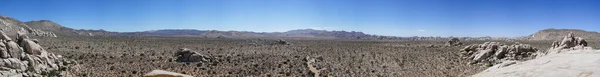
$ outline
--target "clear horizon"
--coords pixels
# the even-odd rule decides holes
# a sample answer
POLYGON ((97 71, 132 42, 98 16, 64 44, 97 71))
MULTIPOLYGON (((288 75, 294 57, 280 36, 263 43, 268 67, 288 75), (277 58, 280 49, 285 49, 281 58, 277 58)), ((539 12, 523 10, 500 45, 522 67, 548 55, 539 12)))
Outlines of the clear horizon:
POLYGON ((50 20, 67 27, 78 29, 100 29, 118 32, 127 32, 169 29, 191 29, 204 30, 270 32, 284 32, 290 30, 303 29, 358 31, 368 34, 391 36, 446 36, 469 37, 483 37, 488 36, 499 37, 503 36, 510 37, 526 36, 543 29, 553 28, 560 29, 579 29, 600 32, 600 1, 588 0, 460 0, 456 1, 442 0, 153 0, 149 1, 145 0, 62 0, 55 1, 41 0, 6 0, 0 7, 0 15, 11 17, 24 22, 34 20, 50 20))

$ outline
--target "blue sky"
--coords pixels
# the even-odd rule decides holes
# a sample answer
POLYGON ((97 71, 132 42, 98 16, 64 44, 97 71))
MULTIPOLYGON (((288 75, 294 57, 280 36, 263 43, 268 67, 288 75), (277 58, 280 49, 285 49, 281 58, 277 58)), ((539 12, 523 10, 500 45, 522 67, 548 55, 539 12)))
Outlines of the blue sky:
POLYGON ((525 36, 540 30, 550 28, 566 28, 581 29, 591 31, 600 31, 600 1, 588 0, 3 0, 0 6, 0 14, 18 19, 22 21, 41 20, 50 20, 65 26, 77 29, 102 29, 110 31, 126 32, 165 29, 233 30, 244 31, 271 32, 281 32, 289 30, 311 28, 315 29, 334 30, 359 31, 370 34, 396 36, 525 36))

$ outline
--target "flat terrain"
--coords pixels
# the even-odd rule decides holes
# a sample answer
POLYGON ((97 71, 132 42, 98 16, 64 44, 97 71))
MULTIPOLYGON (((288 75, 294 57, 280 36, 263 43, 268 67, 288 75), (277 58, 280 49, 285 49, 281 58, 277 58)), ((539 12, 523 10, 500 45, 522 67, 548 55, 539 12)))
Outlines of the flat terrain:
MULTIPOLYGON (((431 45, 443 45, 445 41, 391 41, 357 40, 285 40, 293 45, 283 45, 263 43, 277 40, 243 39, 189 38, 155 37, 79 37, 77 38, 45 38, 39 39, 41 45, 45 47, 48 51, 62 55, 65 57, 77 60, 79 63, 77 75, 80 76, 110 77, 121 76, 140 76, 152 70, 159 69, 181 73, 196 76, 299 76, 303 77, 308 76, 312 76, 307 67, 305 57, 317 58, 316 67, 325 69, 320 73, 326 75, 340 77, 401 76, 424 77, 432 77, 436 76, 451 77, 460 77, 472 75, 484 70, 485 67, 474 65, 467 65, 468 61, 460 59, 458 50, 464 47, 428 47, 431 45), (215 57, 216 62, 204 63, 187 63, 175 62, 174 52, 180 48, 189 48, 198 52, 215 57)), ((521 43, 526 43, 543 50, 550 47, 551 41, 521 41, 521 43)), ((467 45, 486 42, 484 41, 462 41, 467 45)), ((599 46, 597 42, 590 42, 591 46, 599 46)))

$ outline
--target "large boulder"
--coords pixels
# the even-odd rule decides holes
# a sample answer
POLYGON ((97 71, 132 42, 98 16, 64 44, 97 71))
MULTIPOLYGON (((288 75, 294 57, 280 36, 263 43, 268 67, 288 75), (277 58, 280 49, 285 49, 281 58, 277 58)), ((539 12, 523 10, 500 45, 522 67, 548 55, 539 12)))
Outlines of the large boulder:
POLYGON ((511 45, 505 45, 498 42, 486 42, 482 44, 475 44, 469 45, 462 49, 461 48, 461 53, 464 59, 468 59, 473 61, 470 63, 477 63, 494 64, 498 64, 503 62, 504 61, 509 61, 513 60, 520 61, 524 60, 533 59, 537 55, 538 49, 530 46, 531 45, 518 43, 511 45))
POLYGON ((24 53, 23 48, 19 46, 16 42, 12 41, 7 41, 5 42, 6 48, 11 57, 16 58, 24 58, 22 57, 24 53))
POLYGON ((175 54, 176 58, 177 57, 176 61, 179 62, 208 62, 212 61, 213 58, 209 56, 201 54, 197 52, 191 50, 187 48, 180 48, 175 54))

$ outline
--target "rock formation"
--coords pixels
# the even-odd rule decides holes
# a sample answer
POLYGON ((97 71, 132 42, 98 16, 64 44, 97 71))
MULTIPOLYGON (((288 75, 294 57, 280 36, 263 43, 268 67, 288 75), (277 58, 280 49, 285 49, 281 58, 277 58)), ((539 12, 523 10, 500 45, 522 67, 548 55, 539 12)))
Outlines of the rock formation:
POLYGON ((183 74, 172 72, 161 70, 154 70, 144 75, 144 77, 194 77, 192 76, 183 74))
POLYGON ((30 34, 35 36, 50 37, 58 37, 53 32, 43 31, 39 29, 36 29, 32 28, 28 25, 13 18, 8 17, 4 16, 0 16, 0 30, 7 32, 6 35, 16 35, 16 33, 21 33, 30 34))
POLYGON ((206 55, 201 54, 197 52, 191 50, 187 48, 180 48, 175 54, 176 58, 177 57, 176 61, 179 62, 209 62, 213 61, 214 58, 211 57, 206 55))
POLYGON ((280 39, 281 40, 277 40, 276 43, 273 44, 280 45, 290 45, 292 44, 284 40, 280 39))
POLYGON ((462 44, 458 38, 452 38, 444 44, 447 46, 458 46, 462 45, 462 44))
POLYGON ((534 59, 522 62, 520 61, 506 61, 502 63, 489 68, 482 72, 477 74, 473 75, 473 77, 515 77, 519 76, 534 77, 596 77, 600 75, 595 72, 600 72, 600 68, 598 62, 600 62, 600 50, 594 50, 590 47, 587 47, 587 43, 584 39, 580 37, 575 37, 574 33, 568 33, 560 42, 556 41, 552 42, 552 47, 547 51, 536 54, 539 56, 534 59))
POLYGON ((0 38, 0 59, 2 59, 0 62, 0 77, 32 77, 51 76, 49 77, 58 76, 73 76, 69 71, 73 65, 77 64, 75 61, 66 59, 59 55, 57 55, 48 52, 36 42, 29 38, 25 35, 18 35, 17 41, 7 38, 6 34, 0 31, 0 35, 2 35, 2 38, 0 38))
POLYGON ((538 49, 530 46, 531 45, 525 44, 521 44, 517 43, 512 45, 506 45, 496 42, 486 42, 482 44, 475 44, 464 47, 466 48, 461 49, 461 53, 464 59, 469 59, 474 61, 471 63, 480 63, 497 64, 501 63, 504 61, 509 61, 514 60, 518 61, 527 60, 534 58, 535 58, 538 49))
POLYGON ((576 36, 572 33, 569 33, 568 35, 564 37, 562 41, 555 41, 552 43, 552 47, 545 53, 548 54, 560 53, 564 51, 576 50, 585 49, 594 49, 592 48, 587 46, 588 44, 586 40, 581 37, 574 37, 576 36))

